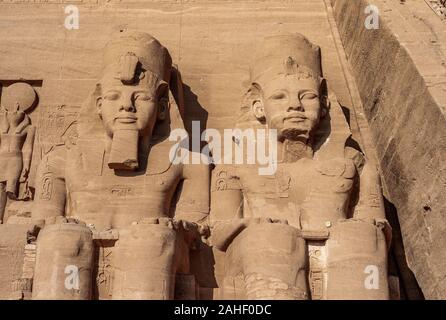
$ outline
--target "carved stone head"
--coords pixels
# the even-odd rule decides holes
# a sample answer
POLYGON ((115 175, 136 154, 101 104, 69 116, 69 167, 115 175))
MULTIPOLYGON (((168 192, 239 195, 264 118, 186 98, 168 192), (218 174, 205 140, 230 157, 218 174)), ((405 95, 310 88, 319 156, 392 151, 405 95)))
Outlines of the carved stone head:
POLYGON ((251 85, 250 92, 252 97, 252 112, 258 120, 267 124, 270 129, 277 129, 279 140, 294 140, 308 143, 311 139, 321 120, 327 112, 327 101, 326 84, 322 76, 320 47, 314 45, 306 38, 298 33, 267 37, 261 45, 251 67, 250 79, 251 85))
POLYGON ((121 32, 105 47, 104 68, 101 79, 97 86, 96 93, 96 103, 97 111, 103 123, 106 133, 112 140, 111 154, 109 161, 109 167, 115 169, 134 169, 138 167, 137 154, 138 141, 142 138, 150 139, 157 120, 163 120, 166 115, 167 109, 168 84, 170 79, 172 61, 167 49, 160 44, 157 40, 148 34, 137 32, 121 32))

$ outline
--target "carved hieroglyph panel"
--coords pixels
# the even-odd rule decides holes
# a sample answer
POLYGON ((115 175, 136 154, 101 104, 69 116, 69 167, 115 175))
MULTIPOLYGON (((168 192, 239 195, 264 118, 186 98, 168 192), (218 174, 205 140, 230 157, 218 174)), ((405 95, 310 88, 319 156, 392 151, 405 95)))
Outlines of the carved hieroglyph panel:
POLYGON ((78 113, 79 107, 75 106, 60 105, 56 106, 41 106, 40 115, 38 123, 38 142, 41 148, 42 155, 46 154, 52 150, 56 146, 65 144, 66 139, 70 138, 70 135, 75 134, 73 125, 76 119, 78 113))

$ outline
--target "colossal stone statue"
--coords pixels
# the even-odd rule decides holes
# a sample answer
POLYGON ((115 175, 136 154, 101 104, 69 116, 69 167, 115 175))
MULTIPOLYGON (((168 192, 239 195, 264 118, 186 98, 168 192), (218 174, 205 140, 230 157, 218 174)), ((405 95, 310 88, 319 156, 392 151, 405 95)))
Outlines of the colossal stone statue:
MULTIPOLYGON (((36 180, 36 191, 32 219, 44 227, 38 235, 33 299, 174 299, 176 290, 181 290, 182 283, 175 278, 191 281, 189 255, 203 230, 199 224, 209 215, 209 166, 173 164, 169 156, 173 144, 167 138, 171 130, 184 127, 178 106, 169 88, 172 70, 172 61, 167 49, 151 36, 144 33, 125 31, 117 35, 105 48, 104 67, 101 78, 92 94, 82 107, 77 120, 70 125, 66 133, 65 145, 53 147, 40 163, 36 180)), ((189 292, 188 298, 196 298, 195 292, 189 292)))
MULTIPOLYGON (((387 256, 391 232, 385 216, 378 172, 353 140, 343 109, 331 93, 322 72, 320 48, 300 34, 272 36, 265 39, 253 60, 250 73, 250 85, 245 97, 237 127, 241 129, 269 129, 277 132, 277 170, 271 175, 259 175, 259 166, 218 164, 213 171, 211 184, 209 166, 202 164, 187 164, 180 159, 185 144, 169 141, 170 132, 184 128, 181 95, 182 84, 166 48, 149 34, 126 31, 117 34, 104 50, 104 67, 99 81, 79 111, 75 106, 39 107, 40 120, 38 128, 41 159, 34 179, 34 169, 30 170, 35 131, 28 114, 38 100, 36 90, 22 81, 8 86, 2 92, 0 120, 0 157, 4 164, 0 170, 0 221, 3 216, 7 200, 33 200, 31 218, 25 201, 8 203, 8 212, 14 212, 14 203, 21 203, 22 213, 6 218, 6 224, 0 224, 0 298, 32 299, 196 299, 202 296, 198 282, 203 281, 203 292, 212 299, 213 278, 224 261, 224 277, 220 285, 220 299, 388 299, 387 256), (208 221, 212 229, 210 243, 220 251, 213 258, 211 248, 200 241, 209 235, 208 221), (35 191, 27 185, 31 170, 35 191), (214 203, 208 218, 210 197, 214 203)), ((235 144, 240 144, 239 137, 234 137, 235 144)))
POLYGON ((389 228, 385 215, 378 173, 361 152, 356 148, 341 106, 331 97, 322 73, 320 48, 300 34, 267 37, 260 47, 251 67, 250 82, 238 128, 268 128, 277 130, 278 150, 277 172, 272 176, 259 176, 255 165, 219 165, 213 172, 212 188, 213 202, 211 214, 212 228, 212 243, 225 253, 225 276, 222 289, 224 298, 244 297, 250 299, 388 299, 387 268, 387 251, 390 243, 389 228))

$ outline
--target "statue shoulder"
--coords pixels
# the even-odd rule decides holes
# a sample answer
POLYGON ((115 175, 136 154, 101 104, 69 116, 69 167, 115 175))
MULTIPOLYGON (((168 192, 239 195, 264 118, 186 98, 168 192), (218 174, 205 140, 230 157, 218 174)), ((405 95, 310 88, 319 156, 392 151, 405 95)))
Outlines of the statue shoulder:
POLYGON ((365 155, 359 150, 357 148, 349 146, 345 146, 345 158, 351 160, 353 163, 359 175, 361 173, 366 161, 365 155))

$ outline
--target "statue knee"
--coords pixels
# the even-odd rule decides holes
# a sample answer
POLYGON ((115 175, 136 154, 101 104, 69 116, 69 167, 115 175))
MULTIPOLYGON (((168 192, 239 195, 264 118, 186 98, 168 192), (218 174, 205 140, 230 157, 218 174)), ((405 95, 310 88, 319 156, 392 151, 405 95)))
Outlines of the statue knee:
POLYGON ((46 226, 38 235, 37 244, 36 263, 35 268, 32 299, 62 299, 87 300, 91 298, 93 259, 94 252, 92 234, 89 228, 82 224, 72 223, 60 223, 46 226))
POLYGON ((153 221, 146 220, 120 231, 119 239, 115 247, 113 258, 114 271, 113 292, 113 299, 175 299, 175 278, 177 273, 185 274, 189 273, 189 244, 185 236, 188 231, 172 219, 153 219, 153 221))
POLYGON ((387 247, 385 235, 379 226, 372 221, 367 221, 350 219, 342 221, 333 227, 330 231, 330 238, 326 241, 327 253, 327 271, 328 275, 327 292, 327 299, 389 299, 389 294, 387 276, 387 247))
POLYGON ((282 223, 260 223, 251 224, 236 238, 228 249, 229 274, 233 275, 241 271, 244 277, 246 298, 251 299, 289 299, 298 300, 307 298, 306 265, 306 255, 305 242, 298 229, 282 223))

